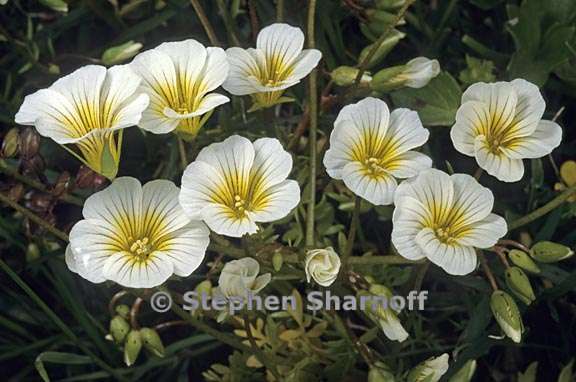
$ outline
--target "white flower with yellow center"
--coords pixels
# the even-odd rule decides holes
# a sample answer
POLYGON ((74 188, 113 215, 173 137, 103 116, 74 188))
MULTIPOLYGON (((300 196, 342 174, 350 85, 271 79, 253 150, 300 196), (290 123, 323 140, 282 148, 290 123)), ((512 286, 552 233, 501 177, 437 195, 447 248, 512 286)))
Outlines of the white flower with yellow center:
POLYGON ((386 205, 392 203, 398 179, 413 177, 423 170, 431 167, 432 162, 429 157, 413 150, 428 141, 429 133, 423 126, 416 112, 406 109, 397 109, 390 113, 386 103, 378 99, 368 97, 355 104, 345 106, 339 113, 330 137, 330 148, 324 156, 324 164, 329 175, 335 179, 342 179, 347 187, 357 195, 376 205, 386 205))
POLYGON ((261 30, 257 38, 256 48, 245 49, 234 47, 227 49, 226 53, 230 63, 230 74, 222 86, 230 93, 236 95, 252 95, 255 102, 253 109, 271 106, 288 100, 281 98, 284 90, 298 83, 316 67, 322 56, 321 51, 314 49, 303 49, 305 36, 300 29, 286 24, 276 23, 261 30))
POLYGON ((49 88, 40 90, 33 94, 26 96, 15 118, 16 123, 24 125, 34 125, 41 135, 52 139, 61 145, 76 144, 76 150, 63 146, 81 161, 93 170, 112 180, 116 175, 121 151, 122 129, 138 124, 144 110, 148 104, 148 96, 137 91, 141 79, 126 66, 115 66, 108 69, 102 66, 89 65, 81 68, 53 83, 49 88))
POLYGON ((258 228, 256 222, 271 222, 285 217, 300 202, 300 191, 298 183, 293 180, 286 180, 292 168, 292 159, 289 153, 285 151, 277 139, 261 138, 252 143, 247 139, 235 134, 222 142, 212 144, 201 150, 196 160, 187 167, 182 178, 182 190, 180 194, 180 202, 186 213, 193 219, 203 220, 216 233, 235 237, 255 233, 258 228))
POLYGON ((142 90, 150 96, 150 105, 144 113, 139 126, 143 129, 156 134, 164 134, 175 130, 186 138, 194 138, 200 129, 217 106, 229 102, 229 98, 223 95, 215 93, 210 93, 221 85, 227 77, 229 68, 226 55, 223 49, 215 47, 206 48, 200 43, 192 39, 182 41, 164 43, 153 49, 143 52, 136 56, 130 65, 143 79, 142 84, 142 90))
POLYGON ((179 188, 168 180, 154 180, 142 186, 138 180, 130 177, 122 177, 114 180, 111 185, 102 191, 95 193, 86 200, 83 210, 84 219, 75 224, 70 233, 70 245, 66 255, 66 261, 69 269, 95 284, 109 279, 125 287, 138 288, 150 288, 162 284, 173 274, 184 277, 189 275, 202 263, 209 240, 209 230, 202 222, 189 220, 178 203, 179 188))
POLYGON ((413 260, 427 258, 450 274, 463 275, 470 273, 476 268, 477 260, 475 248, 490 248, 507 233, 507 225, 503 218, 492 213, 494 197, 490 190, 482 186, 471 176, 464 174, 449 175, 436 169, 430 169, 420 173, 417 177, 406 180, 397 188, 394 203, 392 242, 401 256, 413 260))
POLYGON ((457 112, 455 125, 451 128, 451 138, 456 149, 463 154, 475 157, 479 166, 490 174, 502 181, 513 182, 520 180, 525 172, 522 159, 539 158, 547 155, 560 144, 562 136, 562 128, 554 122, 541 119, 545 110, 545 102, 537 86, 522 79, 516 79, 511 82, 477 83, 470 86, 462 95, 462 104, 457 112))

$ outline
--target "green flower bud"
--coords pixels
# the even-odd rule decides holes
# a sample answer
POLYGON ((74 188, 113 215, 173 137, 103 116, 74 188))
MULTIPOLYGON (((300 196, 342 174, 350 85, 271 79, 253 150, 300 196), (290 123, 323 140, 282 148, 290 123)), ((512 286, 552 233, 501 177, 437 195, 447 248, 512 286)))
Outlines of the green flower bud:
POLYGON ((432 357, 425 361, 420 364, 410 372, 407 378, 408 382, 438 382, 441 378, 448 370, 448 365, 449 355, 445 353, 438 357, 432 357))
POLYGON ((386 370, 382 368, 378 367, 374 366, 376 367, 371 367, 368 376, 367 382, 393 382, 395 381, 394 376, 393 374, 386 370))
POLYGON ((19 148, 19 128, 11 128, 6 134, 3 139, 1 149, 1 153, 2 157, 7 158, 13 157, 18 154, 19 148))
POLYGON ((128 319, 129 317, 130 311, 130 307, 129 306, 124 304, 120 304, 115 307, 115 310, 118 315, 125 319, 128 319))
POLYGON ((379 91, 383 92, 393 90, 402 87, 405 81, 405 80, 401 75, 404 71, 406 69, 405 65, 400 65, 396 66, 390 67, 381 70, 374 75, 370 85, 373 90, 379 91))
POLYGON ((130 330, 130 326, 126 319, 119 315, 115 315, 110 322, 110 328, 109 326, 110 333, 115 342, 119 344, 123 342, 127 335, 130 330))
POLYGON ((393 295, 390 289, 382 285, 378 284, 371 284, 369 288, 369 292, 375 295, 383 296, 387 298, 391 298, 394 296, 393 295))
POLYGON ((526 252, 516 249, 512 249, 508 254, 509 257, 513 264, 529 272, 536 274, 540 274, 540 269, 532 259, 526 252))
POLYGON ((104 65, 112 65, 120 63, 129 59, 135 56, 143 46, 142 44, 133 41, 129 41, 123 44, 109 48, 103 53, 101 59, 104 65))
POLYGON ((59 12, 66 13, 68 12, 68 6, 66 2, 62 0, 40 0, 40 3, 54 10, 59 12))
POLYGON ((283 263, 283 257, 281 253, 279 252, 275 252, 273 255, 272 260, 272 264, 275 271, 278 272, 281 270, 283 263))
MULTIPOLYGON (((331 71, 331 78, 337 85, 342 86, 349 86, 354 84, 357 74, 358 76, 359 69, 348 66, 341 66, 331 71)), ((372 79, 372 77, 366 73, 363 73, 360 83, 363 84, 368 84, 372 79)))
POLYGON ((406 1, 407 0, 376 0, 376 6, 378 9, 387 10, 394 10, 398 9, 402 7, 406 1))
POLYGON ((34 243, 29 243, 27 247, 26 254, 26 262, 31 262, 39 258, 40 256, 40 251, 38 246, 34 243))
POLYGON ((204 294, 208 296, 210 296, 212 292, 212 284, 210 280, 205 280, 201 282, 195 287, 195 291, 200 297, 204 294))
POLYGON ((496 320, 501 328, 507 336, 517 343, 521 342, 521 337, 524 330, 521 316, 517 306, 512 297, 503 291, 497 290, 491 295, 491 309, 496 320))
POLYGON ((137 359, 142 347, 142 340, 141 335, 139 330, 133 330, 128 333, 126 339, 124 351, 124 361, 127 366, 133 365, 137 359))
POLYGON ((449 382, 470 382, 475 372, 477 364, 476 360, 468 360, 463 367, 450 378, 449 382))
POLYGON ((510 267, 505 271, 505 275, 506 283, 511 290, 521 301, 527 305, 530 305, 536 298, 528 278, 521 268, 517 267, 510 267))
POLYGON ((571 257, 574 253, 569 247, 556 243, 548 241, 542 241, 535 244, 532 248, 530 253, 533 258, 538 261, 544 263, 552 263, 571 257))
POLYGON ((157 332, 153 329, 149 328, 142 328, 140 331, 142 341, 145 348, 149 351, 155 355, 159 357, 164 357, 165 353, 165 349, 161 339, 157 332))
MULTIPOLYGON (((379 46, 377 50, 368 63, 366 68, 370 68, 378 64, 381 60, 385 58, 388 53, 394 48, 399 41, 405 37, 405 34, 395 29, 393 29, 388 35, 388 36, 379 46)), ((359 63, 363 62, 364 60, 372 50, 377 43, 373 43, 365 47, 360 54, 358 60, 359 63)))

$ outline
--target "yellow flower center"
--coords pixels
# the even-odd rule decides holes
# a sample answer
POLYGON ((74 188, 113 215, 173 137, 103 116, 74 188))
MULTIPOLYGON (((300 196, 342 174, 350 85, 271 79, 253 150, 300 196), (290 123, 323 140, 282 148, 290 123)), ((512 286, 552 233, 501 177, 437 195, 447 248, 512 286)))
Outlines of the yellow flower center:
POLYGON ((369 175, 376 177, 383 175, 386 171, 384 169, 382 165, 383 160, 376 158, 372 157, 368 157, 370 158, 365 159, 364 163, 365 167, 366 170, 369 175))
POLYGON ((237 217, 240 218, 244 217, 246 215, 246 211, 245 207, 246 205, 246 201, 238 194, 234 196, 234 206, 233 208, 235 212, 237 217))
POLYGON ((149 254, 153 252, 154 248, 151 243, 148 237, 144 237, 133 241, 128 251, 136 258, 140 260, 146 260, 149 254))

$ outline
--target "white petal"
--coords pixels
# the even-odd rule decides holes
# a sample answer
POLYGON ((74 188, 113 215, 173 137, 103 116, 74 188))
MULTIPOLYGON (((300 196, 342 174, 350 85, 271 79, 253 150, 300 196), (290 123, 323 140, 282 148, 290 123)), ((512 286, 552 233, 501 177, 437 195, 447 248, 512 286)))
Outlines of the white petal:
POLYGON ((304 43, 304 34, 299 28, 290 26, 291 25, 280 23, 276 23, 262 29, 258 35, 256 44, 257 48, 264 52, 268 60, 272 58, 279 59, 286 63, 292 63, 302 51, 304 43))
POLYGON ((395 110, 391 113, 389 126, 387 134, 389 135, 394 143, 395 152, 402 153, 420 146, 427 142, 429 135, 429 131, 424 128, 416 112, 405 108, 400 108, 395 110))
POLYGON ((164 106, 168 106, 169 103, 178 100, 177 79, 178 79, 175 66, 170 56, 156 49, 152 49, 139 54, 134 59, 129 65, 142 79, 142 86, 146 93, 150 95, 151 99, 151 107, 155 101, 162 100, 164 106), (155 92, 158 97, 156 99, 150 94, 155 92))
POLYGON ((263 191, 263 198, 265 198, 264 207, 255 211, 250 212, 252 219, 257 222, 272 222, 283 218, 289 214, 298 204, 300 201, 300 188, 298 184, 295 180, 286 180, 263 191))
POLYGON ((193 221, 180 229, 170 233, 170 238, 164 242, 166 248, 164 255, 170 258, 174 267, 174 273, 179 276, 184 277, 189 276, 192 272, 198 268, 204 259, 206 250, 209 244, 209 231, 204 223, 197 221, 193 221))
POLYGON ((355 104, 349 105, 341 109, 335 122, 335 126, 346 121, 353 126, 360 132, 364 134, 370 134, 369 137, 374 137, 375 140, 383 140, 389 127, 390 119, 390 114, 388 106, 384 101, 371 97, 367 97, 355 104))
POLYGON ((432 167, 432 159, 426 155, 415 151, 408 151, 397 156, 391 164, 387 167, 387 171, 395 177, 398 178, 409 178, 415 176, 422 171, 432 167))
POLYGON ((415 241, 416 235, 421 231, 424 226, 424 222, 428 219, 429 213, 419 201, 411 197, 398 197, 398 192, 406 181, 398 187, 395 200, 395 207, 392 220, 393 224, 391 239, 396 249, 401 256, 411 260, 418 260, 425 257, 424 253, 415 241))
POLYGON ((172 42, 164 42, 154 49, 168 56, 175 67, 176 73, 182 86, 187 86, 190 94, 193 86, 202 80, 201 74, 205 66, 208 55, 206 48, 200 43, 192 38, 184 41, 172 42))
POLYGON ((409 336, 396 315, 390 312, 386 313, 386 319, 380 318, 379 321, 382 330, 387 338, 393 341, 404 342, 409 336))
POLYGON ((406 86, 414 88, 420 88, 426 86, 432 78, 436 77, 440 72, 440 66, 438 60, 431 60, 425 57, 418 57, 409 61, 406 65, 406 70, 401 74, 408 79, 405 84, 406 86))
POLYGON ((166 180, 154 180, 145 184, 142 188, 142 201, 145 225, 151 230, 154 228, 158 236, 163 236, 179 229, 188 224, 190 220, 185 214, 178 201, 180 190, 173 182, 166 180))
POLYGON ((518 125, 514 128, 522 132, 518 135, 527 136, 536 130, 537 126, 545 111, 545 102, 537 86, 523 79, 514 79, 511 83, 515 90, 516 91, 518 100, 515 111, 515 123, 518 125))
POLYGON ((249 79, 251 77, 253 78, 260 73, 258 62, 248 51, 237 47, 233 47, 226 50, 228 61, 230 66, 229 70, 229 74, 222 86, 227 91, 232 94, 241 96, 254 93, 258 91, 257 89, 249 79))
POLYGON ((471 223, 479 221, 487 217, 492 210, 494 202, 494 197, 492 191, 485 187, 481 186, 475 178, 466 174, 453 174, 450 177, 454 185, 454 204, 453 206, 467 223, 471 223))
POLYGON ((521 179, 524 174, 524 167, 521 159, 511 159, 503 153, 496 155, 489 150, 488 145, 484 136, 478 136, 475 141, 475 155, 478 165, 489 174, 505 182, 515 182, 521 179))
POLYGON ((240 219, 235 216, 235 212, 227 206, 218 204, 208 204, 202 211, 202 218, 211 230, 219 234, 234 237, 240 237, 246 234, 253 234, 257 232, 258 228, 254 221, 253 221, 247 216, 240 219))
MULTIPOLYGON (((516 90, 510 83, 504 82, 491 83, 489 84, 480 82, 472 85, 465 91, 462 97, 462 103, 469 101, 478 101, 487 105, 490 117, 490 128, 493 133, 503 130, 511 125, 515 118, 515 113, 518 97, 516 90)), ((523 134, 520 128, 515 134, 523 134)))
POLYGON ((223 176, 229 178, 231 183, 242 183, 242 187, 247 187, 247 181, 254 161, 255 153, 253 144, 247 139, 238 135, 232 135, 222 142, 214 143, 209 146, 202 149, 197 157, 197 161, 204 162, 212 166, 223 176))
POLYGON ((322 57, 322 53, 318 50, 314 49, 306 49, 301 52, 296 59, 290 77, 291 80, 299 80, 307 76, 318 64, 322 57))
POLYGON ((167 117, 164 112, 168 104, 165 99, 149 88, 145 88, 149 97, 150 101, 149 107, 143 112, 142 117, 138 125, 141 128, 155 134, 164 134, 172 131, 178 127, 180 120, 167 117))
POLYGON ((285 180, 291 171, 293 162, 291 155, 285 150, 277 139, 273 138, 260 138, 254 142, 255 157, 252 168, 252 175, 259 177, 262 187, 267 188, 277 184, 285 180))
POLYGON ((118 252, 109 257, 104 263, 103 272, 105 277, 110 280, 114 281, 123 286, 131 288, 150 288, 158 286, 165 282, 173 274, 173 263, 164 253, 157 251, 151 254, 146 261, 135 261, 133 254, 126 252, 118 252))
POLYGON ((562 138, 562 128, 556 123, 552 121, 542 120, 537 123, 537 127, 533 134, 529 136, 516 138, 513 141, 506 144, 506 148, 501 149, 508 157, 515 159, 532 158, 539 158, 549 154, 553 150, 560 145, 562 138))
POLYGON ((460 106, 456 114, 455 123, 450 132, 451 139, 457 151, 468 156, 474 156, 475 152, 474 147, 475 138, 479 135, 484 135, 488 134, 491 122, 490 111, 487 104, 476 101, 467 101, 460 106))
POLYGON ((229 73, 229 65, 226 53, 222 48, 214 47, 208 47, 207 50, 208 56, 202 75, 202 80, 205 85, 205 91, 208 92, 213 90, 222 85, 229 73))
POLYGON ((194 112, 186 113, 182 114, 176 111, 169 107, 164 108, 163 113, 166 117, 177 120, 186 119, 202 115, 212 110, 217 107, 230 101, 228 97, 215 93, 211 93, 204 96, 198 107, 194 112))
POLYGON ((94 65, 87 65, 78 69, 72 73, 56 81, 50 88, 51 89, 58 92, 67 98, 71 104, 76 105, 77 111, 87 107, 93 110, 100 110, 100 95, 103 83, 104 83, 107 71, 104 66, 94 65))
POLYGON ((469 230, 464 237, 458 239, 458 243, 464 246, 472 246, 478 248, 489 248, 496 244, 500 238, 507 234, 507 225, 505 220, 499 216, 491 213, 485 218, 469 226, 469 230))
POLYGON ((448 273, 452 275, 465 275, 475 270, 477 263, 477 257, 474 248, 457 245, 448 245, 439 241, 435 235, 433 230, 429 228, 424 228, 416 237, 416 241, 425 254, 428 259, 445 270, 448 273))
POLYGON ((70 244, 68 244, 65 251, 65 262, 70 271, 75 272, 73 273, 78 273, 78 268, 76 262, 75 256, 73 252, 70 244))
POLYGON ((205 162, 195 161, 189 165, 185 170, 181 181, 182 187, 179 197, 179 202, 187 215, 193 219, 200 219, 202 210, 209 204, 218 201, 225 204, 225 200, 220 197, 217 192, 221 189, 221 185, 225 184, 224 177, 213 167, 205 162))
POLYGON ((386 174, 382 174, 377 177, 372 176, 367 174, 366 170, 364 165, 358 162, 351 162, 344 167, 342 174, 342 179, 348 188, 357 195, 376 205, 387 205, 392 204, 397 183, 393 176, 386 174))

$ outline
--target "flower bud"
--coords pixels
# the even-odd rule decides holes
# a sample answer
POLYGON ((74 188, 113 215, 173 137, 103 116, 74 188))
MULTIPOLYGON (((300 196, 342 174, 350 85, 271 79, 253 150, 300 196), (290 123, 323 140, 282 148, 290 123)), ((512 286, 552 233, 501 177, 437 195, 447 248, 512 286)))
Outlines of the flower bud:
POLYGON ((513 249, 509 251, 508 255, 513 264, 527 271, 536 274, 540 274, 540 269, 532 259, 526 252, 517 249, 513 249))
MULTIPOLYGON (((379 46, 377 50, 370 60, 366 66, 366 68, 370 68, 378 64, 381 60, 385 58, 388 53, 394 48, 399 41, 405 37, 405 33, 403 33, 395 29, 393 29, 379 46)), ((378 43, 376 42, 365 47, 360 54, 358 60, 359 63, 362 63, 376 45, 378 43)))
POLYGON ((126 319, 119 315, 115 315, 111 320, 109 330, 115 342, 119 344, 123 342, 127 335, 130 330, 130 326, 126 319))
POLYGON ((39 2, 55 11, 66 13, 68 12, 68 4, 63 0, 39 0, 41 1, 39 2))
POLYGON ((115 307, 115 311, 118 315, 127 320, 129 317, 130 312, 130 308, 128 305, 122 304, 120 304, 115 307))
POLYGON ((278 251, 273 254, 272 261, 273 269, 277 272, 279 272, 281 270, 283 263, 283 256, 281 252, 278 251))
POLYGON ((375 74, 371 86, 375 91, 389 91, 403 86, 413 88, 421 88, 425 86, 435 77, 440 73, 440 66, 437 60, 431 60, 425 57, 418 57, 411 60, 404 65, 388 68, 381 71, 375 74))
POLYGON ((463 367, 450 378, 449 382, 470 382, 472 379, 476 370, 477 364, 476 360, 468 360, 463 367))
POLYGON ((26 262, 31 262, 38 259, 40 257, 40 253, 39 246, 32 242, 28 244, 26 251, 26 262))
POLYGON ((209 297, 212 293, 212 282, 209 280, 205 280, 201 282, 195 287, 195 292, 199 295, 197 296, 201 296, 204 294, 209 297))
POLYGON ((357 292, 360 299, 364 296, 371 297, 367 302, 366 311, 369 317, 373 320, 378 323, 382 331, 387 338, 393 341, 402 342, 407 339, 409 335, 404 328, 395 312, 391 306, 384 306, 382 301, 377 301, 373 298, 374 295, 386 297, 385 303, 389 304, 392 293, 389 289, 381 285, 372 285, 369 292, 363 291, 357 292))
POLYGON ((66 193, 68 190, 71 184, 71 177, 69 172, 65 171, 58 176, 51 192, 56 196, 60 196, 66 193))
POLYGON ((142 340, 141 336, 140 331, 136 330, 131 330, 126 337, 124 352, 124 361, 127 366, 130 366, 134 364, 138 357, 142 347, 142 340))
POLYGON ((161 339, 156 330, 149 328, 142 328, 140 331, 142 342, 145 348, 153 354, 159 357, 164 357, 165 353, 165 349, 161 339))
POLYGON ((535 295, 528 278, 521 268, 517 267, 511 267, 505 270, 505 275, 506 283, 510 289, 521 301, 527 305, 529 305, 536 299, 535 295))
POLYGON ((406 1, 407 0, 376 0, 376 4, 375 4, 378 9, 387 10, 394 10, 398 9, 402 7, 406 1))
POLYGON ((9 158, 13 157, 17 155, 19 150, 19 128, 11 128, 6 134, 3 139, 1 149, 1 154, 3 158, 9 158))
POLYGON ((23 129, 19 136, 20 139, 19 144, 21 154, 23 158, 28 159, 35 157, 38 153, 40 145, 40 136, 33 127, 28 127, 23 129))
POLYGON ((524 330, 521 316, 517 306, 512 297, 503 291, 498 290, 493 292, 490 303, 493 314, 497 322, 506 335, 516 343, 520 343, 522 334, 524 330))
MULTIPOLYGON (((359 69, 353 67, 347 66, 341 66, 331 71, 331 78, 337 85, 342 86, 349 86, 354 84, 356 78, 359 72, 359 69)), ((359 83, 363 84, 367 84, 373 79, 370 75, 364 72, 359 83)))
POLYGON ((535 244, 531 249, 531 256, 536 260, 543 263, 552 263, 571 257, 574 253, 569 247, 556 243, 548 241, 542 241, 535 244))
POLYGON ((109 48, 103 53, 101 59, 104 65, 112 65, 120 63, 129 59, 135 56, 143 46, 142 44, 133 41, 129 41, 123 44, 109 48))
POLYGON ((336 280, 341 264, 340 258, 339 257, 332 247, 326 247, 328 248, 311 250, 307 252, 305 262, 305 270, 307 281, 309 283, 312 277, 319 285, 326 287, 332 284, 336 280))
POLYGON ((377 366, 372 366, 369 371, 367 382, 395 382, 394 375, 384 368, 377 366))
POLYGON ((448 370, 448 364, 449 356, 446 352, 440 356, 429 358, 429 359, 421 363, 409 373, 408 378, 407 377, 408 382, 438 382, 441 378, 448 370))
POLYGON ((222 270, 218 281, 220 290, 225 297, 246 297, 250 294, 256 294, 264 288, 271 280, 271 273, 258 276, 260 269, 259 263, 253 258, 247 257, 241 259, 227 262, 222 270))

